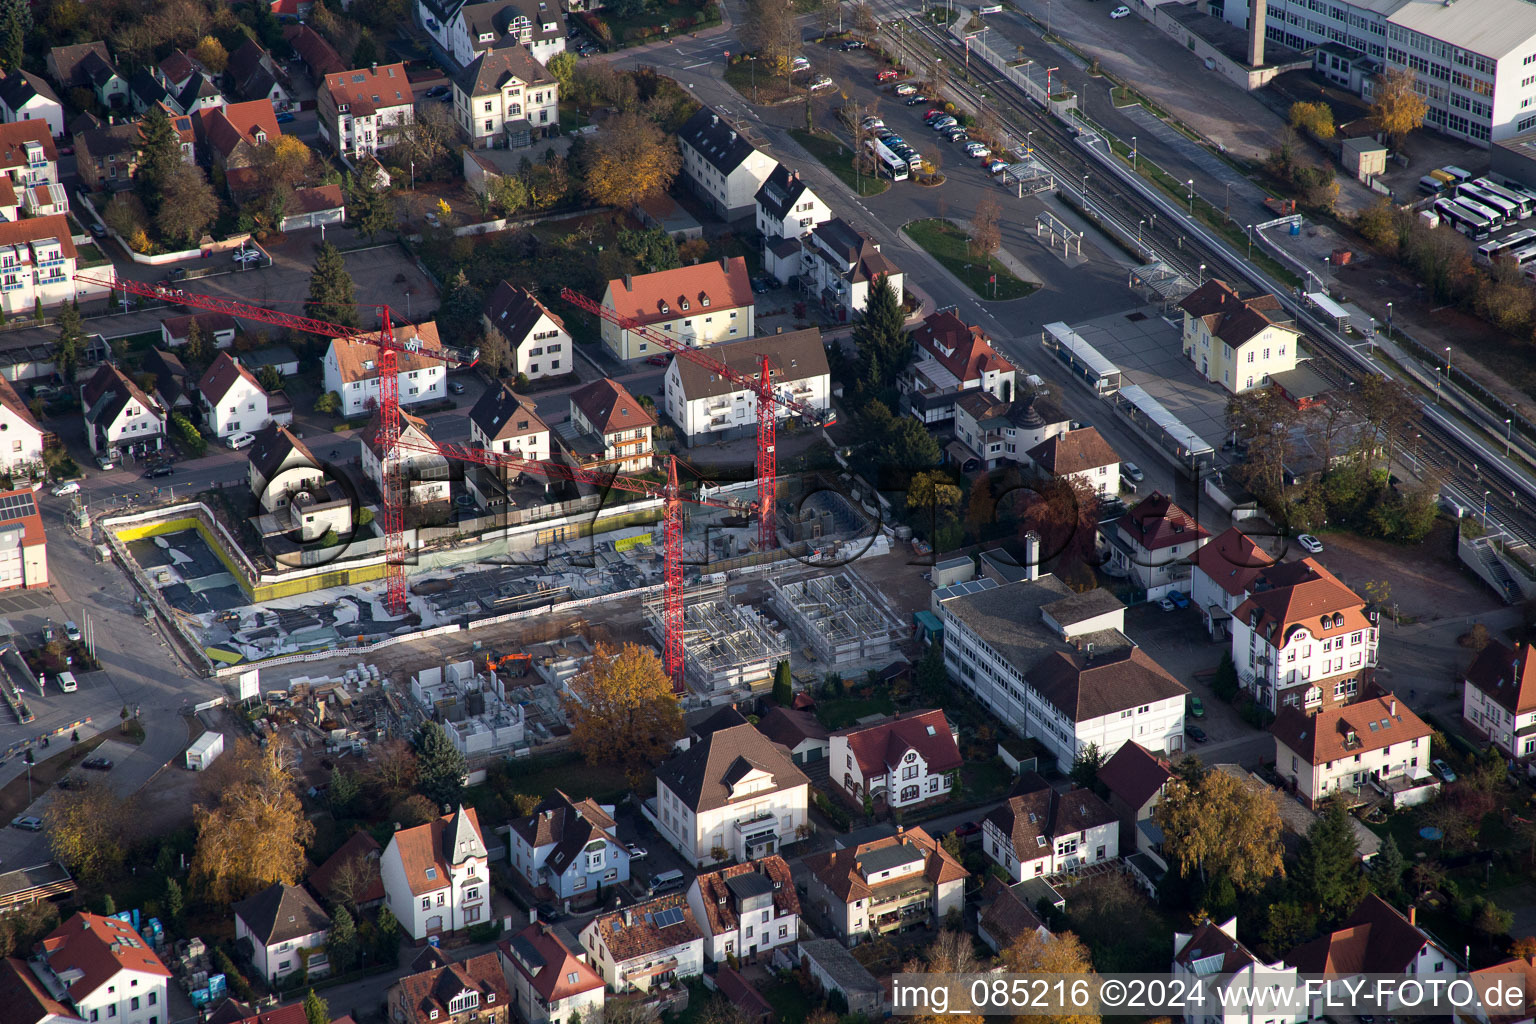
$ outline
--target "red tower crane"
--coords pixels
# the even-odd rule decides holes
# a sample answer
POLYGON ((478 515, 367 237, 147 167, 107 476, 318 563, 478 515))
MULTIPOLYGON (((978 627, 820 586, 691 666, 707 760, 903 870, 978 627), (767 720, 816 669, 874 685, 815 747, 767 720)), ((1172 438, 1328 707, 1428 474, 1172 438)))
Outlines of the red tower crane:
POLYGON ((569 288, 562 289, 562 298, 580 308, 663 349, 697 364, 756 396, 757 416, 757 472, 759 531, 759 548, 768 551, 777 544, 774 493, 776 479, 776 406, 782 406, 814 423, 831 426, 830 409, 825 413, 791 396, 774 391, 771 376, 771 358, 766 354, 762 354, 759 374, 755 378, 738 370, 709 354, 708 350, 694 347, 672 338, 569 288))
MULTIPOLYGON (((685 662, 683 623, 682 507, 683 502, 742 511, 743 502, 684 494, 678 482, 676 457, 671 457, 667 480, 661 482, 547 461, 532 461, 459 443, 418 443, 401 439, 398 398, 398 352, 422 352, 418 343, 401 341, 394 335, 389 307, 377 306, 382 322, 377 332, 330 323, 306 316, 256 306, 223 297, 200 295, 129 280, 102 280, 77 274, 77 279, 135 294, 325 336, 339 338, 366 338, 378 347, 380 429, 376 437, 383 455, 380 462, 384 477, 381 493, 385 514, 387 605, 394 615, 407 610, 405 574, 406 549, 403 524, 403 489, 398 460, 390 455, 397 450, 411 450, 565 481, 621 490, 664 501, 664 541, 663 660, 676 692, 682 693, 685 662)), ((427 354, 460 365, 472 365, 478 360, 479 350, 443 346, 427 354)))

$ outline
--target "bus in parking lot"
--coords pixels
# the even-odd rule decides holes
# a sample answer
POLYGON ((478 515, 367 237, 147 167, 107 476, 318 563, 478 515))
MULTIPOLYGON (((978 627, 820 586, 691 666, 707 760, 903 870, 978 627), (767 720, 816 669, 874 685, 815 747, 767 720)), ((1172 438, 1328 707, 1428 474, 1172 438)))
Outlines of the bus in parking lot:
POLYGON ((879 174, 893 181, 903 181, 909 178, 908 163, 878 139, 868 139, 865 146, 874 154, 879 174))

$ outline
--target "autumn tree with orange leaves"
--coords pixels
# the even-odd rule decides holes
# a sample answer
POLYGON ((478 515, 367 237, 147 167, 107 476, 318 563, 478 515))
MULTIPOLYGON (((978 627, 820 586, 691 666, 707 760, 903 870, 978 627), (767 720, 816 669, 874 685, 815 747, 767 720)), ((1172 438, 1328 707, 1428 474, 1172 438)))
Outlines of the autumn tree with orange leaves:
POLYGON ((314 827, 304 813, 295 788, 295 760, 291 748, 276 741, 259 750, 243 739, 221 760, 229 760, 222 775, 229 781, 206 803, 194 805, 197 840, 191 868, 191 882, 213 902, 226 903, 243 898, 276 882, 296 884, 305 870, 305 847, 314 835, 314 827))
POLYGON ((637 779, 663 758, 684 729, 682 711, 672 688, 672 682, 654 651, 629 642, 617 650, 598 642, 588 667, 574 677, 563 703, 571 726, 573 744, 589 763, 620 765, 632 779, 637 779))

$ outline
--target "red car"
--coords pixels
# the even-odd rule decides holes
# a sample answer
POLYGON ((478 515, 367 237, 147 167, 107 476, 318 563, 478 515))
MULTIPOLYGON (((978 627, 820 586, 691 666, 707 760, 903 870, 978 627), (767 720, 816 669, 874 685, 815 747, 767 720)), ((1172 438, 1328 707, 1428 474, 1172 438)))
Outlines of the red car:
POLYGON ((646 359, 646 362, 651 365, 664 367, 668 365, 670 361, 669 357, 662 355, 654 355, 646 359))
POLYGON ((893 69, 886 69, 877 73, 876 78, 877 83, 893 80, 900 76, 899 70, 893 69))
POLYGON ((979 824, 973 821, 968 821, 954 829, 954 835, 962 839, 967 839, 973 836, 980 834, 982 830, 979 824))

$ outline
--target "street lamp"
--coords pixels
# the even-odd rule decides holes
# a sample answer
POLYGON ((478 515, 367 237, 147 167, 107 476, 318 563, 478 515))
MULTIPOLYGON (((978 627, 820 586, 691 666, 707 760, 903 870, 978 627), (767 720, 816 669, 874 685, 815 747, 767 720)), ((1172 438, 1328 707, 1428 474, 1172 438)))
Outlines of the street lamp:
POLYGON ((1193 179, 1189 179, 1186 184, 1188 189, 1189 214, 1192 218, 1193 214, 1194 183, 1193 179))
POLYGON ((1142 228, 1146 223, 1146 219, 1143 218, 1138 221, 1138 235, 1137 237, 1138 245, 1140 245, 1142 241, 1142 228))
POLYGON ((1247 228, 1248 244, 1247 257, 1251 262, 1251 258, 1253 239, 1253 231, 1254 225, 1249 224, 1247 228))
POLYGON ((1205 263, 1200 263, 1198 269, 1198 284, 1203 285, 1203 274, 1206 267, 1205 263))
POLYGON ((1133 171, 1136 171, 1138 149, 1137 148, 1137 137, 1132 136, 1132 163, 1133 171))
POLYGON ((1082 195, 1085 208, 1085 213, 1089 204, 1089 195, 1088 190, 1089 174, 1085 173, 1083 176, 1083 180, 1082 195))
POLYGON ((1392 331, 1393 303, 1389 301, 1386 303, 1387 317, 1387 333, 1390 338, 1392 331))
POLYGON ((1032 145, 1031 145, 1033 130, 1028 130, 1026 133, 1026 145, 1025 150, 1026 156, 1032 153, 1032 145))
POLYGON ((1489 514, 1488 499, 1491 491, 1485 490, 1483 493, 1483 525, 1485 534, 1488 530, 1488 514, 1489 514))
POLYGON ((1506 458, 1509 458, 1512 439, 1512 418, 1505 418, 1504 422, 1506 427, 1506 458))

